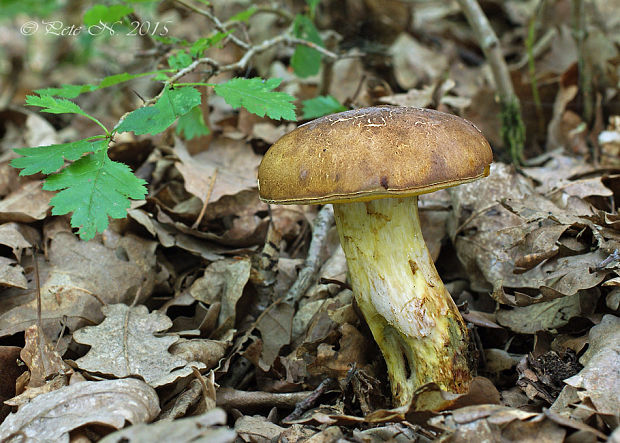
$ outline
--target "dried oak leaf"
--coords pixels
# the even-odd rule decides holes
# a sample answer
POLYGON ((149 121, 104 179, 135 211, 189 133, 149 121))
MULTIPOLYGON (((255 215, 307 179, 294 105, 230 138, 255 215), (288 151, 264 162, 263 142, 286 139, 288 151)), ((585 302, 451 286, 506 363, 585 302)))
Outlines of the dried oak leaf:
POLYGON ((42 181, 31 181, 26 183, 3 199, 0 203, 0 222, 20 222, 29 223, 46 218, 50 208, 49 203, 54 194, 53 192, 42 190, 42 181))
POLYGON ((34 325, 25 330, 25 345, 20 354, 21 360, 27 365, 30 372, 30 379, 28 385, 30 388, 42 386, 50 379, 59 374, 68 374, 72 372, 71 368, 64 362, 60 355, 44 333, 38 326, 34 325))
MULTIPOLYGON (((101 305, 134 300, 137 292, 143 297, 149 296, 154 285, 155 251, 156 243, 131 236, 122 237, 114 248, 108 247, 94 240, 86 242, 80 240, 72 233, 60 232, 54 236, 48 251, 48 261, 39 256, 39 268, 41 283, 42 321, 44 330, 48 336, 56 336, 63 328, 63 324, 72 331, 87 323, 96 324, 102 321, 101 305)), ((37 321, 37 303, 33 289, 35 283, 31 283, 31 289, 14 293, 0 300, 0 336, 11 335, 24 330, 37 321)))
POLYGON ((477 441, 513 441, 537 443, 550 443, 563 441, 566 431, 551 420, 545 419, 544 415, 498 405, 477 405, 465 407, 444 413, 429 420, 429 425, 444 431, 441 441, 455 443, 477 441))
POLYGON ((204 364, 195 362, 189 363, 180 357, 172 355, 167 349, 180 338, 176 336, 156 336, 155 334, 169 329, 172 325, 172 321, 162 313, 156 312, 149 313, 145 306, 129 307, 123 304, 107 305, 102 310, 106 318, 101 324, 76 330, 73 337, 76 342, 92 346, 87 354, 75 361, 79 368, 90 372, 113 375, 117 377, 140 376, 151 386, 156 387, 173 382, 178 378, 192 375, 192 366, 204 369, 204 364))
POLYGON ((263 416, 241 416, 235 423, 235 428, 241 440, 246 442, 269 441, 274 441, 286 429, 273 423, 263 416))
MULTIPOLYGON (((585 217, 593 214, 589 205, 586 212, 580 211, 581 205, 570 205, 565 208, 560 207, 543 195, 538 193, 531 182, 507 165, 493 164, 489 177, 479 182, 464 185, 451 190, 455 218, 450 230, 460 260, 466 268, 474 290, 481 292, 494 288, 493 297, 501 303, 516 306, 523 306, 577 293, 581 290, 593 288, 604 280, 610 270, 596 270, 596 265, 606 257, 598 227, 585 217), (578 238, 584 229, 592 233, 592 240, 583 245, 582 250, 593 252, 567 251, 558 242, 561 237, 574 239, 578 243, 583 241, 578 238), (514 288, 515 295, 505 294, 503 288, 514 288), (535 298, 526 294, 541 294, 535 298), (583 271, 592 268, 593 272, 583 271)), ((586 204, 582 199, 571 195, 568 200, 586 204)))
POLYGON ((195 299, 210 305, 217 302, 221 302, 221 308, 218 323, 218 328, 220 331, 234 326, 236 313, 236 305, 243 294, 243 291, 250 277, 251 263, 249 258, 245 257, 237 257, 219 260, 212 263, 205 269, 204 275, 195 281, 192 285, 189 290, 190 295, 195 299))
POLYGON ((26 289, 28 285, 23 269, 15 260, 5 257, 0 256, 0 286, 16 287, 17 288, 26 289))
POLYGON ((147 422, 155 418, 160 413, 159 400, 155 390, 142 381, 134 379, 125 379, 96 382, 84 382, 73 384, 35 398, 16 413, 10 414, 0 426, 0 441, 6 442, 19 441, 52 441, 62 443, 69 443, 69 432, 81 426, 92 423, 109 425, 119 430, 127 420, 133 424, 147 422))
POLYGON ((180 443, 192 442, 217 443, 232 443, 236 437, 235 431, 221 425, 226 425, 226 413, 221 409, 217 408, 200 415, 176 420, 162 420, 152 424, 138 424, 113 433, 100 440, 99 443, 127 443, 136 442, 163 443, 171 442, 180 443))
MULTIPOLYGON (((589 335, 589 348, 580 359, 580 363, 585 367, 578 374, 565 380, 566 386, 559 397, 568 396, 570 391, 578 397, 580 403, 590 401, 598 413, 603 415, 605 419, 613 428, 620 424, 620 404, 617 399, 620 391, 620 318, 612 315, 605 315, 600 323, 592 328, 589 335)), ((558 398, 557 404, 562 404, 562 400, 558 398)))

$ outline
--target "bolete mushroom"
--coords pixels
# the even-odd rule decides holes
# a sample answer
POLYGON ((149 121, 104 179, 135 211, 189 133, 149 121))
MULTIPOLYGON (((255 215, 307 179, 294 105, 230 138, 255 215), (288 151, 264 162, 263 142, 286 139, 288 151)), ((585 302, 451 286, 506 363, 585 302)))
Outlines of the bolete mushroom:
POLYGON ((277 204, 333 204, 340 241, 346 256, 351 284, 355 298, 385 359, 395 405, 408 405, 416 389, 430 382, 435 382, 445 391, 465 393, 473 377, 473 353, 467 328, 454 302, 442 283, 423 239, 418 216, 418 195, 469 182, 488 175, 492 156, 491 147, 474 124, 456 116, 428 109, 383 106, 359 109, 326 116, 302 125, 278 140, 266 153, 259 167, 258 182, 260 197, 265 202, 277 204))

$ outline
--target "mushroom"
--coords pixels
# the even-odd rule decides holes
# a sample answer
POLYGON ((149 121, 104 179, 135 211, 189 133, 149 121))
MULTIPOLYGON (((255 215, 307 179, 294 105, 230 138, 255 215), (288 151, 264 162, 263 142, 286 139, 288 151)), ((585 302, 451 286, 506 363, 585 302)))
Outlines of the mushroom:
POLYGON ((453 300, 441 281, 422 236, 417 207, 418 195, 469 182, 488 175, 492 156, 491 148, 479 130, 471 123, 453 115, 427 109, 382 106, 352 110, 323 117, 302 125, 278 140, 265 154, 258 171, 259 194, 263 201, 275 204, 333 204, 337 228, 349 269, 349 278, 356 301, 385 359, 394 405, 409 405, 417 388, 433 381, 443 390, 459 393, 466 392, 473 377, 475 356, 467 328, 453 300))

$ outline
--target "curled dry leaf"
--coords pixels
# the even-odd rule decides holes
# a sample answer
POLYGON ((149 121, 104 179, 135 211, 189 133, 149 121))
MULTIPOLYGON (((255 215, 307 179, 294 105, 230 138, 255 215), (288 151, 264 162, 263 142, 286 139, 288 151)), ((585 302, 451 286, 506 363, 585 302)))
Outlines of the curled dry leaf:
POLYGON ((16 222, 30 223, 39 220, 43 220, 47 215, 50 208, 49 203, 54 194, 52 191, 45 191, 41 189, 42 181, 29 181, 0 201, 0 222, 7 222, 11 221, 16 222))
POLYGON ((0 426, 0 441, 40 441, 69 442, 69 432, 81 426, 92 423, 109 425, 119 430, 127 420, 133 424, 151 421, 160 413, 159 400, 155 390, 142 381, 130 379, 96 382, 83 382, 70 385, 46 394, 40 395, 24 406, 16 413, 10 414, 0 426))
POLYGON ((226 425, 226 413, 218 407, 200 415, 176 420, 164 420, 151 424, 137 424, 111 434, 102 439, 99 443, 130 443, 134 442, 165 443, 169 442, 182 443, 192 442, 219 443, 232 443, 236 437, 236 432, 222 425, 226 425))
POLYGON ((167 349, 180 338, 176 336, 156 336, 155 334, 169 329, 173 322, 166 316, 158 312, 148 313, 146 306, 129 307, 123 304, 116 304, 102 308, 106 320, 97 326, 80 329, 74 333, 74 340, 79 343, 92 346, 88 353, 76 361, 79 368, 90 372, 114 375, 118 377, 139 376, 152 386, 157 387, 173 382, 180 377, 192 375, 192 366, 204 369, 204 364, 196 362, 189 363, 180 357, 172 355, 167 349))
POLYGON ((66 375, 72 372, 71 368, 64 362, 54 346, 43 332, 35 325, 28 328, 25 332, 25 345, 20 354, 20 358, 28 367, 30 374, 29 387, 38 387, 43 385, 49 380, 57 375, 66 375))
POLYGON ((455 443, 477 441, 513 441, 537 443, 551 443, 563 441, 566 431, 551 420, 544 419, 544 415, 498 405, 478 405, 461 408, 443 414, 429 420, 430 425, 444 431, 442 441, 455 443))
MULTIPOLYGON (((588 217, 593 215, 590 205, 576 195, 584 194, 579 182, 575 182, 574 195, 569 195, 571 206, 563 208, 536 191, 534 184, 508 166, 497 163, 492 166, 490 176, 484 180, 451 189, 456 223, 449 226, 459 257, 471 279, 472 289, 482 293, 493 288, 493 296, 498 302, 515 306, 523 306, 555 299, 565 296, 576 296, 580 291, 593 288, 603 281, 612 270, 596 268, 598 264, 607 257, 609 247, 606 243, 605 235, 613 241, 613 235, 592 222, 588 217), (592 237, 582 236, 582 232, 592 232, 592 237), (575 245, 569 248, 566 244, 575 245)), ((595 193, 603 193, 598 186, 595 193)), ((528 330, 539 326, 529 325, 528 330)))
POLYGON ((235 426, 235 430, 241 439, 246 442, 267 441, 271 441, 279 436, 285 429, 269 421, 266 417, 258 416, 243 416, 236 421, 235 426))
MULTIPOLYGON (((184 146, 180 143, 175 146, 175 152, 181 161, 175 165, 184 178, 186 190, 204 202, 211 186, 212 179, 215 173, 215 181, 211 189, 210 202, 215 202, 225 195, 234 195, 244 190, 256 188, 256 169, 262 158, 255 154, 244 140, 234 140, 223 137, 219 137, 211 142, 209 149, 191 157, 184 146)), ((211 217, 208 210, 205 217, 211 217)))
POLYGON ((5 286, 25 289, 28 287, 28 283, 24 274, 24 270, 15 260, 5 257, 0 257, 0 286, 5 286))
POLYGON ((589 336, 589 348, 579 360, 585 366, 578 374, 565 380, 566 386, 561 395, 568 395, 567 391, 572 391, 576 393, 580 403, 585 403, 588 398, 598 413, 602 415, 612 428, 620 425, 620 404, 617 399, 620 391, 620 318, 612 315, 605 315, 600 324, 591 328, 589 336))
MULTIPOLYGON (((61 232, 54 237, 48 251, 49 261, 39 258, 43 328, 48 336, 55 336, 60 332, 64 325, 72 330, 86 323, 98 324, 102 319, 101 305, 108 303, 131 302, 139 290, 142 297, 149 297, 154 284, 154 270, 155 264, 154 243, 130 236, 123 237, 116 248, 109 248, 94 240, 86 242, 80 240, 72 233, 61 232)), ((0 318, 0 336, 10 335, 24 330, 36 322, 37 316, 36 302, 33 291, 22 291, 14 296, 16 300, 3 309, 0 318), (17 303, 19 297, 28 301, 17 303)))
POLYGON ((197 300, 201 301, 210 305, 216 302, 221 302, 221 308, 219 316, 218 327, 227 329, 235 325, 236 305, 243 294, 244 288, 250 277, 251 263, 250 259, 246 257, 235 258, 219 260, 210 264, 205 270, 203 276, 195 281, 189 289, 189 293, 197 300))

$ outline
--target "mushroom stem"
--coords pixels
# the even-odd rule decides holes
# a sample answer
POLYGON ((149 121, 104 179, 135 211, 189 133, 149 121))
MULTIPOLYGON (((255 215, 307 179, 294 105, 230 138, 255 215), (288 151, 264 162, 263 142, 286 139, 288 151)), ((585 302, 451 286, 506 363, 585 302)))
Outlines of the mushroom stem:
POLYGON ((347 260, 352 287, 358 304, 386 361, 395 406, 409 405, 417 388, 434 381, 444 390, 459 393, 466 391, 472 378, 472 354, 468 331, 458 309, 440 279, 422 236, 418 215, 417 196, 402 198, 388 198, 365 202, 334 204, 335 217, 340 238, 347 260))

